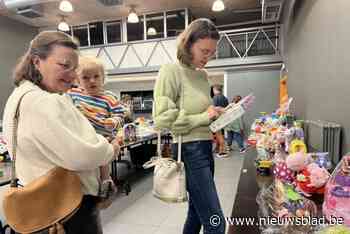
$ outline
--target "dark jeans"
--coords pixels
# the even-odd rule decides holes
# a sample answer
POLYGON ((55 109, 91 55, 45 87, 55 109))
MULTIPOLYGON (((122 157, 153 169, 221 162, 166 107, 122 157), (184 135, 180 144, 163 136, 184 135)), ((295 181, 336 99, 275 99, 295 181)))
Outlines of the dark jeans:
POLYGON ((243 137, 242 137, 241 133, 236 132, 232 131, 227 131, 227 145, 230 146, 231 146, 233 140, 235 140, 238 144, 240 149, 243 149, 244 147, 243 137))
MULTIPOLYGON (((66 234, 103 234, 99 211, 96 207, 97 202, 99 198, 94 196, 89 195, 85 195, 82 202, 81 206, 77 212, 66 222, 63 224, 66 234)), ((44 231, 37 232, 34 234, 49 234, 49 230, 42 230, 44 231)))
MULTIPOLYGON (((182 161, 184 162, 186 173, 186 179, 187 189, 189 196, 189 206, 186 220, 183 231, 183 234, 199 234, 202 224, 204 229, 204 234, 225 234, 225 219, 220 204, 214 180, 214 159, 212 153, 212 142, 210 141, 200 141, 185 143, 182 144, 182 161)), ((174 155, 177 159, 177 144, 173 144, 173 149, 174 155)))

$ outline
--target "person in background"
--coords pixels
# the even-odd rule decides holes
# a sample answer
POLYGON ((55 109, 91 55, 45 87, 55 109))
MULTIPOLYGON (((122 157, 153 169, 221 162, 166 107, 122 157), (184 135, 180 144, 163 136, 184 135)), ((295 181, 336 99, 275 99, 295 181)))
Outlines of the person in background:
MULTIPOLYGON (((112 92, 103 90, 103 87, 105 78, 104 74, 105 74, 103 65, 97 58, 91 57, 80 57, 79 61, 79 65, 77 69, 77 81, 78 87, 70 89, 68 92, 72 99, 74 104, 84 115, 89 121, 98 133, 104 136, 109 141, 113 141, 118 130, 123 127, 125 117, 129 115, 129 111, 123 106, 120 103, 112 92)), ((109 165, 100 166, 100 184, 99 195, 102 199, 106 199, 116 192, 116 188, 110 176, 109 165)))
POLYGON ((99 211, 96 206, 99 200, 97 196, 99 187, 99 167, 108 164, 120 150, 117 141, 108 142, 106 138, 96 132, 87 119, 75 108, 70 97, 64 93, 71 87, 76 77, 76 69, 78 65, 78 45, 65 33, 54 31, 43 31, 32 40, 27 51, 16 66, 14 72, 14 82, 16 87, 8 99, 4 110, 3 129, 4 137, 8 143, 10 155, 13 153, 12 144, 14 117, 18 104, 21 98, 20 110, 20 117, 17 132, 16 174, 21 184, 25 186, 46 173, 56 166, 77 172, 81 180, 84 196, 80 207, 74 215, 63 224, 66 234, 73 234, 81 233, 90 234, 102 234, 99 211))
MULTIPOLYGON (((228 150, 232 151, 232 142, 235 141, 236 141, 239 147, 239 149, 240 153, 244 153, 246 149, 245 150, 244 142, 244 138, 243 123, 242 118, 240 118, 235 120, 225 127, 225 128, 227 132, 227 144, 228 150)), ((232 100, 232 103, 237 103, 243 98, 239 95, 236 95, 232 100)))
MULTIPOLYGON (((179 42, 177 49, 177 54, 178 62, 173 64, 166 64, 161 67, 154 89, 154 99, 155 103, 153 111, 153 117, 156 128, 161 129, 170 129, 176 141, 177 136, 181 135, 183 140, 182 147, 182 159, 185 166, 187 190, 189 195, 188 210, 186 221, 183 230, 183 234, 198 234, 203 226, 203 230, 204 234, 214 233, 219 234, 225 234, 225 225, 223 213, 220 204, 214 180, 214 160, 212 152, 211 132, 208 125, 219 116, 219 108, 213 106, 210 94, 210 86, 208 80, 208 75, 204 68, 211 57, 215 55, 217 43, 220 36, 215 26, 210 20, 201 18, 192 22, 178 38, 179 42), (216 217, 222 221, 213 226, 211 217, 216 217)), ((177 141, 173 146, 173 155, 177 158, 177 141)))
MULTIPOLYGON (((211 93, 213 100, 214 106, 219 107, 222 109, 224 109, 228 104, 228 99, 224 96, 222 91, 223 87, 224 86, 220 85, 216 84, 218 85, 213 85, 211 93)), ((228 155, 225 149, 224 129, 223 129, 213 134, 214 135, 216 148, 215 151, 217 151, 217 152, 216 156, 220 158, 227 157, 228 155)))

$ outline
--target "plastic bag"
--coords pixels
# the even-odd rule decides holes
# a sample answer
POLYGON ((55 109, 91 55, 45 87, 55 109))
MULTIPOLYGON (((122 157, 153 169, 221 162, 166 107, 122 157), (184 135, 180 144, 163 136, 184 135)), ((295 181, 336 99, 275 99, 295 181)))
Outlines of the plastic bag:
POLYGON ((278 225, 266 222, 261 222, 260 227, 261 233, 268 234, 304 234, 313 233, 317 228, 317 226, 307 225, 297 225, 298 220, 310 218, 317 216, 317 208, 314 202, 305 198, 296 192, 291 184, 284 183, 276 179, 272 185, 266 189, 263 188, 259 193, 256 200, 259 206, 259 213, 258 211, 259 220, 262 219, 266 220, 267 217, 278 219, 278 225))
POLYGON ((350 226, 350 155, 348 155, 343 157, 343 159, 339 163, 333 172, 331 177, 326 186, 325 191, 325 196, 323 206, 323 212, 327 219, 329 220, 331 216, 338 217, 343 217, 345 225, 350 226))

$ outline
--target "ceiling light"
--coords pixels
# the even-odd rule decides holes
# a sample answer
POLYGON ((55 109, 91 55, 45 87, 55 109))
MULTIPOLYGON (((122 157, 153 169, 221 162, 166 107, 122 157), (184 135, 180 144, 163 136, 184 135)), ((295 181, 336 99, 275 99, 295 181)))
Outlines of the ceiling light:
POLYGON ((223 0, 215 0, 212 6, 212 11, 219 12, 219 11, 223 11, 225 8, 225 6, 223 0))
POLYGON ((70 28, 68 24, 64 19, 63 17, 61 21, 58 25, 58 30, 63 31, 65 32, 70 30, 70 28))
POLYGON ((139 22, 139 18, 136 13, 134 9, 135 8, 131 8, 127 19, 127 22, 132 23, 137 23, 139 22))
POLYGON ((152 36, 156 35, 157 33, 156 29, 153 27, 149 27, 147 31, 147 35, 152 36))
POLYGON ((72 5, 70 1, 66 0, 62 0, 64 1, 61 1, 59 5, 59 9, 64 12, 73 12, 73 10, 74 10, 72 5))

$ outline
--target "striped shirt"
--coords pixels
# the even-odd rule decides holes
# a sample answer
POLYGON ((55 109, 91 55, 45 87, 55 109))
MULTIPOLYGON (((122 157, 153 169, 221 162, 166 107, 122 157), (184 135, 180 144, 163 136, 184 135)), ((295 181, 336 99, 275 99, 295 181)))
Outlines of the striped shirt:
POLYGON ((117 133, 118 129, 122 127, 124 123, 124 118, 128 112, 127 108, 120 103, 117 98, 113 93, 109 91, 105 91, 100 95, 90 95, 84 94, 82 88, 74 88, 67 92, 72 99, 74 104, 87 118, 95 129, 97 133, 102 135, 110 139, 114 137, 117 133))

